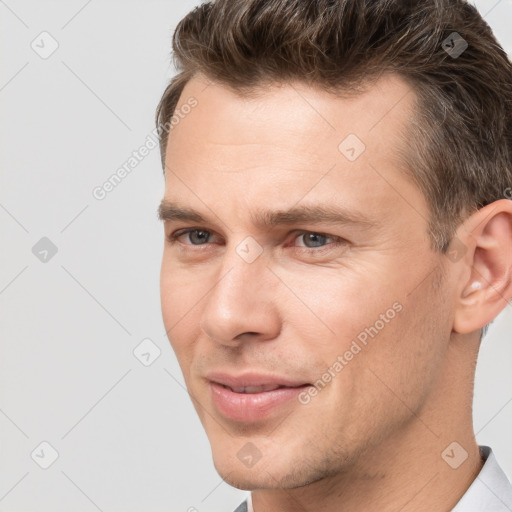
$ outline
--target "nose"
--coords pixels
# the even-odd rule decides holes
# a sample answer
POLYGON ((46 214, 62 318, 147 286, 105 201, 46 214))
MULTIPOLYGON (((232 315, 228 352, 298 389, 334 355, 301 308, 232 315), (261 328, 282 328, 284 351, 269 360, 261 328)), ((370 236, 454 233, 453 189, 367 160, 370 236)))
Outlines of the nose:
POLYGON ((201 317, 200 325, 205 334, 216 343, 237 348, 243 341, 250 339, 262 341, 273 339, 278 336, 281 326, 277 302, 277 279, 268 268, 263 254, 250 263, 244 260, 234 249, 227 249, 214 286, 205 298, 205 303, 201 317))

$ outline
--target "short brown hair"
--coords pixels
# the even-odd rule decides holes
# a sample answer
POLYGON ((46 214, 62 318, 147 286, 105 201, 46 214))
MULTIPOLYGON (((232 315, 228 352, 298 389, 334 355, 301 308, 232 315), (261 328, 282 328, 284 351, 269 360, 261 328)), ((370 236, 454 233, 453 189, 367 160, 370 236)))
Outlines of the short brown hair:
POLYGON ((456 228, 464 216, 502 197, 512 182, 512 66, 506 54, 475 7, 462 0, 253 0, 217 0, 201 4, 180 21, 173 35, 174 62, 179 72, 165 90, 157 109, 156 116, 163 166, 169 130, 161 128, 173 115, 184 86, 195 75, 199 73, 242 94, 267 84, 297 80, 334 92, 358 91, 385 72, 395 72, 410 83, 419 98, 406 145, 401 151, 407 171, 425 196, 430 207, 429 232, 434 250, 445 252, 456 228))

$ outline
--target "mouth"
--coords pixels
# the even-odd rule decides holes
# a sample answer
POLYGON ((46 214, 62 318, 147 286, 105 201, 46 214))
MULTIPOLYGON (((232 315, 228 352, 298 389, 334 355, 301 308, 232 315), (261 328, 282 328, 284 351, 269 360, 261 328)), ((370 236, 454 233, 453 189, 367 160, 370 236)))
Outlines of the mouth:
POLYGON ((304 385, 291 386, 268 384, 258 386, 234 387, 218 383, 223 387, 237 393, 253 394, 262 392, 273 391, 277 389, 288 388, 302 387, 304 385))
POLYGON ((299 405, 299 400, 292 400, 311 384, 286 378, 260 374, 245 374, 237 377, 226 374, 209 374, 208 378, 212 401, 217 412, 226 419, 247 423, 260 421, 271 416, 275 417, 288 411, 292 404, 299 405))

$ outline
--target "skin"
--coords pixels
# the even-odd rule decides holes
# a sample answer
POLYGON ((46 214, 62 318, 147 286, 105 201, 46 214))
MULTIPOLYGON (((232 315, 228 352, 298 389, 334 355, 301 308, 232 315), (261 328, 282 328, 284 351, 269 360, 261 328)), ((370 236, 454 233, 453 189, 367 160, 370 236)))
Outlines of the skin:
POLYGON ((388 74, 356 97, 342 98, 299 83, 267 86, 251 97, 241 97, 226 87, 197 76, 186 85, 177 109, 193 95, 199 104, 171 130, 167 148, 164 199, 200 211, 207 223, 164 220, 165 236, 187 228, 209 231, 205 239, 192 232, 165 242, 161 270, 161 297, 164 322, 193 402, 211 444, 213 461, 221 477, 235 487, 252 490, 254 512, 304 510, 347 511, 451 511, 482 467, 472 427, 472 388, 481 328, 498 315, 511 296, 512 202, 504 198, 474 213, 457 229, 457 237, 466 249, 463 257, 454 261, 432 250, 426 228, 430 212, 422 193, 403 172, 397 154, 417 99, 413 90, 400 77, 388 74), (365 328, 373 325, 396 302, 402 308, 307 405, 292 400, 260 422, 244 423, 225 418, 214 406, 205 374, 215 370, 237 375, 246 370, 282 375, 312 383, 318 380, 365 328), (262 228, 252 223, 250 213, 260 209, 285 209, 297 205, 340 205, 367 218, 367 226, 324 223, 305 223, 262 228), (364 142, 366 150, 352 163, 338 149, 338 145, 351 132, 364 142), (440 454, 455 440, 469 455, 457 469, 450 467, 440 454), (264 250, 252 263, 245 262, 235 250, 250 235, 264 250), (253 467, 245 467, 236 453, 250 441, 262 455, 253 467), (299 231, 329 235, 311 240, 299 231), (470 288, 478 280, 480 288, 470 288))

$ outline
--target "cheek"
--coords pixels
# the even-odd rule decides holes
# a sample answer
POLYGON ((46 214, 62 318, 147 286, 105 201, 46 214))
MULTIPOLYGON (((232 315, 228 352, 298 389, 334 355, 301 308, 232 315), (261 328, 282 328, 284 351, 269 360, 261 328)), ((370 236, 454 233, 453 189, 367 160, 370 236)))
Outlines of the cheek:
POLYGON ((320 378, 330 368, 337 375, 343 374, 344 378, 335 378, 336 384, 330 387, 335 395, 356 384, 361 396, 378 404, 379 400, 390 401, 396 400, 389 387, 416 403, 431 385, 442 351, 438 340, 442 334, 436 326, 440 321, 438 307, 438 290, 433 290, 429 279, 411 295, 408 283, 415 280, 397 271, 393 272, 343 272, 338 269, 325 269, 320 273, 317 268, 314 276, 303 273, 299 276, 287 275, 286 281, 299 299, 288 299, 284 315, 297 333, 297 343, 303 345, 301 353, 308 355, 311 366, 320 378), (333 367, 338 360, 338 356, 342 356, 342 362, 333 367), (402 277, 399 279, 389 279, 393 275, 402 277), (382 280, 371 276, 383 275, 382 280))
POLYGON ((162 310, 164 321, 169 324, 174 324, 189 314, 193 314, 193 306, 198 303, 201 297, 200 282, 194 272, 188 271, 180 268, 179 264, 174 263, 170 257, 168 257, 164 251, 160 275, 160 290, 162 310))
POLYGON ((198 289, 197 278, 187 280, 187 274, 166 263, 164 254, 164 260, 161 267, 160 284, 160 292, 162 316, 166 332, 170 342, 181 364, 181 360, 187 351, 187 347, 191 347, 191 342, 197 334, 198 326, 197 316, 200 306, 203 293, 198 289))
POLYGON ((308 276, 308 271, 295 274, 290 273, 282 278, 295 294, 286 301, 287 305, 283 315, 288 317, 292 325, 300 326, 300 332, 306 334, 305 338, 315 340, 314 344, 316 353, 335 357, 348 349, 352 341, 359 337, 363 343, 369 336, 366 330, 370 329, 373 333, 387 330, 389 325, 396 322, 400 307, 400 295, 398 287, 391 287, 385 282, 380 282, 371 276, 377 275, 376 270, 370 272, 367 268, 360 270, 337 268, 313 268, 308 276), (384 314, 384 321, 380 318, 384 314))
MULTIPOLYGON (((370 401, 375 409, 382 408, 386 403, 400 414, 408 415, 410 410, 418 411, 434 388, 445 350, 445 344, 443 340, 445 335, 447 314, 441 313, 438 307, 440 298, 439 290, 433 290, 430 281, 425 283, 425 288, 417 289, 412 295, 404 291, 399 299, 401 310, 373 337, 367 337, 367 344, 361 354, 360 362, 364 364, 360 378, 364 380, 359 388, 367 391, 366 400, 370 401)), ((382 325, 374 323, 374 328, 382 325)), ((382 415, 387 413, 382 409, 382 415)))

